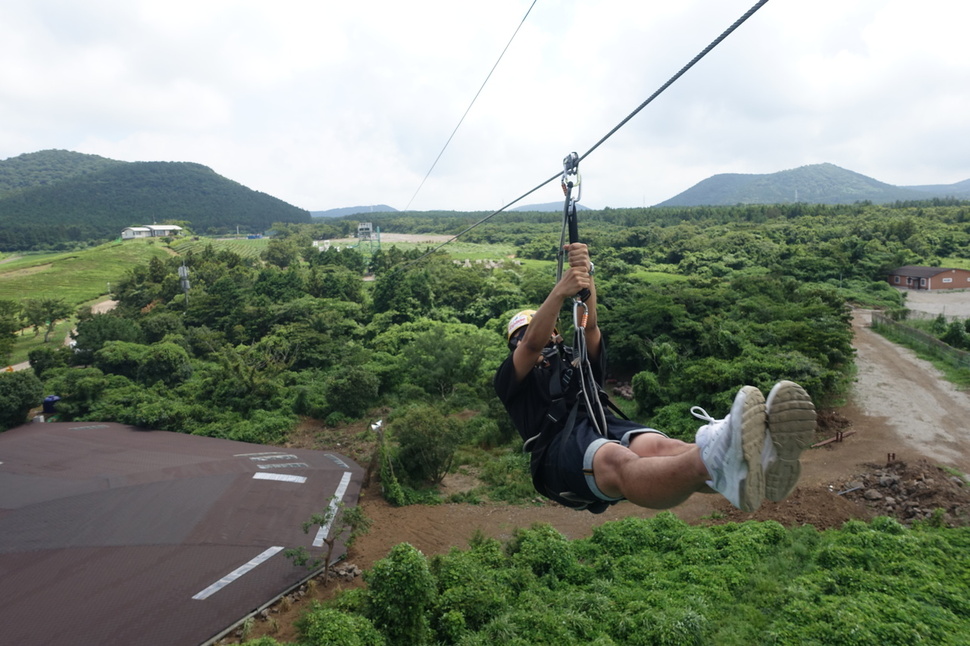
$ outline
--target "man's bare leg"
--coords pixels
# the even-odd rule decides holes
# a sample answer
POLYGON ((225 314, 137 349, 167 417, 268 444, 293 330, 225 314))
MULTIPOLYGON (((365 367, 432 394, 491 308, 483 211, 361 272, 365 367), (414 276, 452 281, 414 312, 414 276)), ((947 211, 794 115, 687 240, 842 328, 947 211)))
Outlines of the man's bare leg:
MULTIPOLYGON (((655 509, 668 509, 683 503, 694 493, 707 488, 706 481, 711 477, 701 459, 698 446, 671 439, 671 442, 659 442, 655 448, 658 452, 650 456, 642 456, 627 448, 615 443, 605 444, 596 453, 593 460, 594 477, 598 488, 606 495, 612 497, 622 497, 639 506, 655 509)), ((638 449, 644 448, 645 444, 639 443, 638 449)))

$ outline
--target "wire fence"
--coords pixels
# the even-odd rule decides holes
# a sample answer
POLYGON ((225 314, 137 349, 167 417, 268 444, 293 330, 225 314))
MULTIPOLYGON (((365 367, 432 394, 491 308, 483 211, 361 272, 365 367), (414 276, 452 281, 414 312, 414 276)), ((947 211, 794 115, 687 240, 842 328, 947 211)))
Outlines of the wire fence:
POLYGON ((909 344, 919 347, 957 367, 970 369, 970 352, 956 349, 933 336, 925 332, 895 321, 877 312, 872 312, 872 327, 877 331, 881 328, 890 330, 896 335, 906 340, 909 344))

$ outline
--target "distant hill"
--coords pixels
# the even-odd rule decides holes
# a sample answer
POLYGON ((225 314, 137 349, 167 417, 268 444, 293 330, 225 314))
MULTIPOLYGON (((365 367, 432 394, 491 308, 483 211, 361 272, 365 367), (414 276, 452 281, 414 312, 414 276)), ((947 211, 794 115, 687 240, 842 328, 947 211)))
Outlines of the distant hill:
MULTIPOLYGON (((564 209, 564 201, 552 202, 541 204, 526 205, 513 208, 511 211, 522 212, 557 212, 562 213, 564 209)), ((589 208, 577 202, 577 211, 590 210, 589 208)))
POLYGON ((381 213, 395 213, 399 211, 389 206, 381 204, 382 205, 362 206, 348 207, 338 208, 321 211, 310 211, 310 215, 314 218, 335 218, 360 214, 381 213))
POLYGON ((187 162, 123 162, 68 151, 48 150, 0 161, 0 250, 18 250, 55 247, 60 243, 118 238, 123 227, 169 221, 188 222, 193 232, 214 234, 232 231, 263 232, 277 222, 311 222, 309 212, 223 177, 203 165, 187 162))
POLYGON ((768 174, 719 174, 706 179, 687 190, 655 206, 683 206, 792 203, 797 202, 828 204, 848 204, 864 201, 882 203, 952 197, 963 198, 970 197, 970 180, 951 185, 904 187, 891 185, 828 163, 824 163, 768 174))
POLYGON ((958 199, 970 199, 970 178, 958 183, 947 185, 932 185, 912 186, 906 187, 913 190, 931 194, 935 197, 943 196, 950 197, 954 197, 958 199))
MULTIPOLYGON (((311 216, 315 218, 333 218, 357 215, 366 215, 372 213, 399 213, 397 209, 382 204, 382 205, 348 207, 338 208, 322 211, 310 211, 311 216)), ((563 212, 563 202, 551 202, 549 203, 528 205, 516 207, 509 210, 519 212, 563 212)), ((577 210, 589 210, 589 208, 581 204, 577 204, 577 210)))

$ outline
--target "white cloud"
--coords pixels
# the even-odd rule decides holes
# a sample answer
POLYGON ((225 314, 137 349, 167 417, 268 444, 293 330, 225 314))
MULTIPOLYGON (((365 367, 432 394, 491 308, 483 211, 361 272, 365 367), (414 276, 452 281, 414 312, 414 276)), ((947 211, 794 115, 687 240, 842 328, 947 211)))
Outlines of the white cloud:
MULTIPOLYGON (((0 159, 47 148, 62 148, 127 160, 195 161, 248 186, 312 210, 367 204, 407 205, 532 1, 502 0, 480 5, 441 0, 341 2, 222 0, 92 0, 83 4, 54 0, 37 0, 4 9, 0 38, 0 159)), ((963 53, 962 31, 970 9, 957 0, 914 3, 903 0, 776 2, 764 7, 583 162, 584 202, 590 206, 636 206, 660 202, 716 172, 768 172, 826 161, 895 184, 948 183, 970 178, 970 163, 962 147, 970 136, 970 58, 963 53)), ((646 3, 630 0, 592 1, 542 0, 536 6, 410 208, 464 210, 497 208, 556 173, 566 152, 585 152, 751 6, 751 1, 646 3)), ((526 202, 562 199, 555 183, 526 202)))

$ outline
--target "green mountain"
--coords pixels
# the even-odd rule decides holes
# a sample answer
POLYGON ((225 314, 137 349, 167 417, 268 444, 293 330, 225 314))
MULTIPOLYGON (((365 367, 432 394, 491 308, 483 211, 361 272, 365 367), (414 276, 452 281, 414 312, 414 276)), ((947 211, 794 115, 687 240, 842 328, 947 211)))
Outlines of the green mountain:
POLYGON ((970 197, 970 180, 958 184, 915 187, 903 187, 891 185, 828 163, 824 163, 768 174, 721 174, 712 176, 657 206, 725 206, 741 204, 774 204, 799 202, 823 204, 850 204, 863 201, 885 203, 955 197, 964 199, 970 197))
POLYGON ((311 222, 309 212, 225 178, 203 165, 186 162, 123 162, 68 151, 48 150, 0 161, 0 250, 20 250, 57 247, 66 243, 117 238, 124 227, 170 221, 188 222, 192 230, 198 233, 216 234, 231 231, 262 232, 277 222, 311 222))

